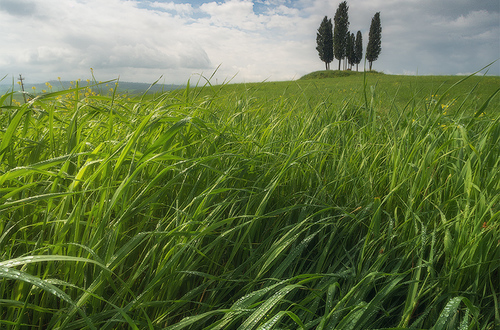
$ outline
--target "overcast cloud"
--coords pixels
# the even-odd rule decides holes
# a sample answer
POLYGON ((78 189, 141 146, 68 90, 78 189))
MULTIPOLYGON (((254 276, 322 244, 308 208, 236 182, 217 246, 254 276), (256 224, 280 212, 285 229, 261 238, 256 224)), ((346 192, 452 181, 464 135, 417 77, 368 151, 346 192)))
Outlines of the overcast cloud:
MULTIPOLYGON (((99 81, 120 77, 122 81, 145 82, 152 83, 162 76, 161 82, 182 84, 195 74, 209 76, 220 65, 214 82, 221 82, 234 76, 233 82, 296 79, 309 72, 324 69, 316 50, 316 32, 324 16, 333 17, 340 1, 320 0, 219 0, 215 1, 183 0, 0 0, 0 78, 6 75, 9 80, 23 74, 29 84, 57 79, 69 80, 90 78, 90 67, 99 81)), ((381 12, 382 34, 382 52, 372 68, 391 74, 464 74, 473 72, 500 58, 500 2, 496 0, 352 0, 348 2, 351 32, 362 31, 365 49, 371 19, 376 12, 381 12)), ((500 75, 500 61, 489 68, 489 74, 500 75)))

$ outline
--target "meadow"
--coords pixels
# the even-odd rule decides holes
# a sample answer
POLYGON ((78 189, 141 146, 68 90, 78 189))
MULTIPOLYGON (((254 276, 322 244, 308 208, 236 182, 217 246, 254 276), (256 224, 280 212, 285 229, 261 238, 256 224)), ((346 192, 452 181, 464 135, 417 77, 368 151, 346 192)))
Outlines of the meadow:
POLYGON ((201 77, 182 90, 140 95, 123 95, 118 85, 111 88, 76 83, 69 90, 44 92, 24 103, 18 93, 10 92, 0 97, 0 327, 14 329, 492 329, 499 326, 500 267, 500 76, 398 76, 362 73, 321 79, 319 73, 295 81, 213 85, 210 78, 201 77))

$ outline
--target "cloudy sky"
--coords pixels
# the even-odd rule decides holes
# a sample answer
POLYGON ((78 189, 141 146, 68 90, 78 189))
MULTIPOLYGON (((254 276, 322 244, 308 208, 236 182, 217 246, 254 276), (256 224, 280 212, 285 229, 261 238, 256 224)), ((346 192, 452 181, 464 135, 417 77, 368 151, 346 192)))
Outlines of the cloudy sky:
MULTIPOLYGON (((90 78, 90 67, 99 81, 120 77, 121 81, 144 82, 152 83, 161 77, 160 82, 182 84, 201 75, 208 77, 219 67, 213 79, 215 84, 230 79, 234 82, 274 81, 296 79, 309 72, 324 69, 324 64, 319 59, 316 49, 316 33, 323 16, 333 17, 340 1, 322 0, 105 0, 0 0, 0 78, 7 76, 3 83, 22 73, 28 83, 43 82, 56 79, 70 80, 90 78)), ((382 28, 382 52, 372 68, 391 74, 463 74, 473 72, 500 58, 500 2, 496 0, 349 0, 350 31, 362 31, 365 49, 371 20, 375 12, 380 12, 382 28)), ((489 74, 500 75, 500 60, 489 69, 489 74)))

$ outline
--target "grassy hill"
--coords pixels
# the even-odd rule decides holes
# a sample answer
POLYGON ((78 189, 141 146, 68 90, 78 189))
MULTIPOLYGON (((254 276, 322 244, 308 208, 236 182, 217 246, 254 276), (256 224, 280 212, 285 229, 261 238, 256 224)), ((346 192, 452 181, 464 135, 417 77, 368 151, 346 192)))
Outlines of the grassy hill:
POLYGON ((0 99, 0 325, 7 328, 118 329, 413 329, 493 329, 500 324, 498 313, 498 279, 500 275, 500 77, 352 75, 250 84, 208 85, 132 97, 103 88, 99 95, 74 89, 40 95, 25 105, 6 95, 0 99))
MULTIPOLYGON (((322 103, 337 107, 343 107, 347 103, 353 106, 366 106, 367 101, 376 107, 378 111, 398 113, 410 107, 415 107, 421 110, 434 106, 440 101, 439 107, 453 102, 455 106, 470 107, 470 112, 479 107, 493 93, 497 90, 500 83, 500 76, 472 76, 467 78, 463 76, 422 76, 388 75, 375 72, 369 73, 365 76, 362 72, 350 72, 329 70, 310 73, 295 81, 235 84, 194 89, 193 92, 198 95, 208 97, 221 93, 225 96, 250 100, 254 104, 266 106, 272 101, 281 100, 293 101, 296 107, 302 106, 310 108, 322 103), (460 100, 465 103, 459 105, 460 100)), ((496 97, 490 101, 490 108, 495 109, 500 109, 500 99, 496 97)), ((185 93, 180 89, 178 93, 185 93)))

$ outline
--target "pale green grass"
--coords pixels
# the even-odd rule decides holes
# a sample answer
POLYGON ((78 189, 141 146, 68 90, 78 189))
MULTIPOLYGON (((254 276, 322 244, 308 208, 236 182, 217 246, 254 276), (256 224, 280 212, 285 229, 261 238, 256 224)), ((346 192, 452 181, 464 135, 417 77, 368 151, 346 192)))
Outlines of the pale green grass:
POLYGON ((491 89, 487 77, 470 77, 457 85, 437 80, 429 87, 424 80, 413 79, 411 86, 372 76, 350 81, 340 90, 337 80, 214 86, 209 85, 129 100, 115 92, 85 97, 83 87, 42 95, 26 104, 14 105, 9 94, 0 99, 0 253, 0 323, 3 328, 116 329, 350 329, 379 328, 492 329, 500 324, 498 309, 500 254, 500 119, 498 87, 491 89))

